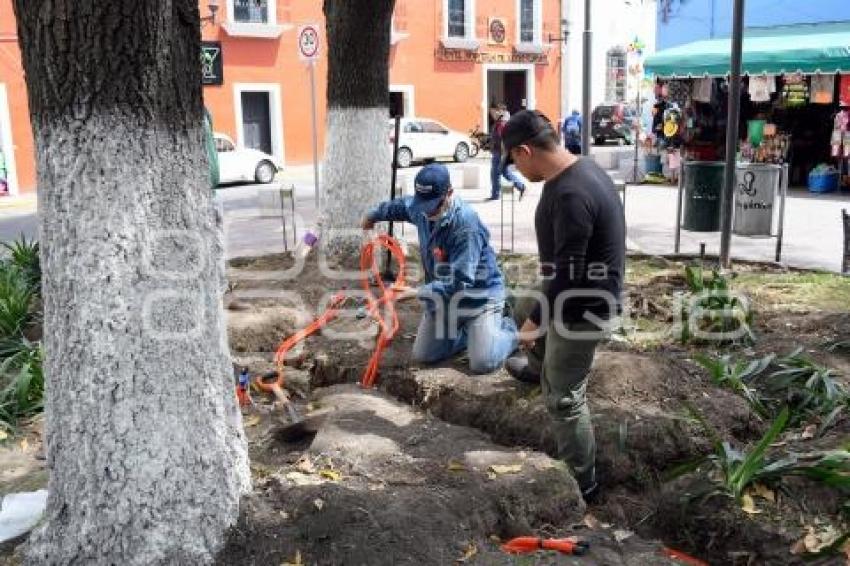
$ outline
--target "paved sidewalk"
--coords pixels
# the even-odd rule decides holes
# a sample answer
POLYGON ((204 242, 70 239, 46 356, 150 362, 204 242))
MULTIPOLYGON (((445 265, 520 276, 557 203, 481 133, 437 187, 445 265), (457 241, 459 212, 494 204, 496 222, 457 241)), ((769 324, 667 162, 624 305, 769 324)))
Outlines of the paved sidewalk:
MULTIPOLYGON (((839 271, 842 251, 843 229, 841 222, 841 208, 850 209, 850 194, 811 195, 805 191, 793 191, 788 200, 782 261, 791 266, 839 271)), ((675 216, 677 192, 675 187, 643 185, 627 187, 628 250, 653 254, 670 254, 674 252, 675 216)), ((229 257, 282 249, 282 232, 279 218, 261 218, 258 211, 244 208, 255 198, 256 187, 240 187, 226 190, 222 193, 226 203, 228 226, 229 257)), ((457 189, 456 194, 474 206, 490 230, 493 244, 498 249, 511 247, 510 216, 511 211, 510 194, 504 203, 505 231, 502 237, 501 204, 485 200, 489 194, 489 187, 483 186, 477 189, 457 189)), ((533 216, 542 188, 542 184, 531 184, 524 200, 513 202, 515 223, 513 248, 517 252, 536 253, 533 216)), ((311 167, 293 167, 288 172, 287 182, 296 184, 299 232, 315 223, 315 208, 313 202, 312 171, 311 167)), ((747 238, 732 236, 732 251, 735 258, 770 262, 774 260, 776 240, 771 238, 747 238)), ((715 254, 719 251, 719 233, 694 233, 682 231, 682 253, 698 253, 700 241, 706 243, 708 253, 715 254)), ((415 230, 408 226, 403 233, 406 239, 415 240, 415 230)), ((474 163, 485 170, 490 166, 487 159, 477 159, 474 163)), ((416 167, 402 171, 409 180, 415 176, 416 167)), ((457 164, 448 164, 450 169, 458 169, 457 164)))

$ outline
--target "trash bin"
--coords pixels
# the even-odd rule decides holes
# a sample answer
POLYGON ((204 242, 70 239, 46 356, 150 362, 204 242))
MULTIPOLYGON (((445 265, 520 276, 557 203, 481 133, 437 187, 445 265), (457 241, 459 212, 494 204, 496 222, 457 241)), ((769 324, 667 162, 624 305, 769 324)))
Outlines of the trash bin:
POLYGON ((772 236, 774 224, 777 215, 777 197, 780 186, 782 169, 780 165, 762 164, 737 164, 736 169, 736 182, 734 194, 735 205, 734 209, 733 232, 738 235, 749 236, 772 236))
POLYGON ((645 167, 647 174, 654 174, 652 173, 660 174, 662 171, 662 167, 661 156, 657 154, 646 154, 644 158, 645 167))
POLYGON ((689 161, 684 163, 684 176, 682 181, 685 194, 685 203, 683 229, 691 231, 702 232, 715 232, 720 230, 720 208, 725 166, 723 162, 705 162, 689 161))

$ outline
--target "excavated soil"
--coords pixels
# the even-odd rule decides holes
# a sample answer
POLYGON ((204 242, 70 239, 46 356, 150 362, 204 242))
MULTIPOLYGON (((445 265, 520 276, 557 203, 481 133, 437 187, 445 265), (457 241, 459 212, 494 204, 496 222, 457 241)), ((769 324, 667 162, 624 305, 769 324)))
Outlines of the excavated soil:
MULTIPOLYGON (((697 409, 725 439, 742 448, 752 444, 766 428, 739 396, 714 386, 692 359, 696 352, 714 353, 710 349, 679 345, 671 340, 650 346, 621 339, 601 346, 589 382, 588 397, 594 419, 598 448, 598 470, 603 495, 588 511, 613 529, 628 529, 636 542, 657 539, 705 559, 712 564, 795 564, 798 560, 788 549, 805 534, 805 528, 825 518, 834 522, 838 512, 835 493, 802 481, 789 483, 788 491, 778 496, 776 504, 758 515, 744 514, 736 503, 722 498, 692 501, 682 497, 701 481, 697 475, 666 482, 666 475, 678 465, 709 453, 712 442, 688 411, 697 409)), ((467 431, 476 430, 497 447, 555 456, 548 417, 540 400, 540 388, 517 383, 502 371, 487 376, 470 376, 461 357, 436 367, 418 367, 408 359, 419 315, 417 303, 399 304, 400 331, 382 360, 378 390, 423 412, 429 418, 467 431)), ((824 352, 825 342, 850 338, 850 314, 801 308, 787 312, 781 305, 759 305, 755 329, 759 339, 753 347, 730 349, 740 354, 783 353, 803 344, 817 360, 850 375, 847 352, 824 352)), ((330 325, 353 333, 343 341, 327 334, 311 337, 285 374, 305 388, 333 388, 358 381, 373 349, 376 324, 350 317, 330 325)), ((273 298, 253 296, 266 285, 278 292, 298 291, 309 318, 319 313, 328 290, 360 288, 357 279, 329 281, 309 259, 296 279, 263 275, 244 278, 244 273, 291 269, 293 262, 284 255, 236 262, 235 295, 250 305, 255 314, 275 305, 293 306, 273 298)), ((672 319, 673 294, 685 290, 681 274, 664 272, 661 276, 638 277, 628 289, 632 313, 660 324, 672 319)), ((240 523, 240 531, 246 538, 253 528, 266 529, 253 515, 265 515, 268 506, 290 498, 302 502, 297 488, 273 480, 263 493, 264 504, 253 502, 240 523)), ((372 534, 349 535, 358 528, 324 530, 303 518, 285 531, 315 550, 316 546, 303 530, 319 529, 345 555, 344 546, 372 534)), ((486 536, 503 535, 485 512, 486 534, 464 531, 461 539, 474 541, 477 559, 495 565, 502 556, 486 536)), ((405 557, 424 563, 446 563, 407 547, 403 535, 381 539, 379 546, 396 549, 395 563, 404 563, 405 557)), ((255 462, 268 461, 269 450, 279 451, 274 467, 315 448, 299 446, 292 451, 267 443, 254 449, 255 462)), ((431 542, 444 553, 462 556, 464 545, 448 531, 437 534, 431 542)), ((533 259, 516 255, 508 260, 521 263, 505 268, 516 283, 525 283, 533 259)), ((847 440, 847 422, 843 421, 817 444, 835 448, 847 440)), ((391 500, 381 500, 380 525, 394 524, 389 509, 395 508, 391 500)), ((337 495, 340 506, 360 500, 345 490, 337 495)), ((344 526, 361 516, 346 511, 335 527, 344 526)), ((529 519, 528 526, 545 535, 550 527, 529 519)), ((357 555, 351 563, 385 563, 357 555)), ((279 549, 288 535, 280 534, 272 546, 279 549)), ((797 449, 813 449, 817 445, 809 439, 797 449)), ((682 266, 664 260, 664 266, 676 271, 682 266)), ((790 446, 795 443, 793 431, 783 441, 790 446)), ((744 271, 753 274, 764 267, 748 266, 744 271)), ((646 564, 621 554, 620 560, 646 564)), ((336 563, 333 555, 318 563, 336 563)), ((464 488, 475 494, 479 488, 469 485, 464 488)), ((346 306, 351 316, 358 306, 346 306)), ((432 507, 427 513, 445 513, 432 507)), ((444 477, 434 472, 435 483, 444 477)), ((574 520, 564 517, 559 526, 574 520)))

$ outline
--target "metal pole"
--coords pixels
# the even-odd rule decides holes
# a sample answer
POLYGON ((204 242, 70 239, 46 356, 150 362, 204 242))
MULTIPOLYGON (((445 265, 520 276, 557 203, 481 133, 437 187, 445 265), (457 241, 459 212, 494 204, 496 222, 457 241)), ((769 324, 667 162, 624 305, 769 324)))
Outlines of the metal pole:
POLYGON ((318 215, 320 209, 320 181, 319 176, 318 151, 317 111, 316 90, 315 77, 315 63, 311 61, 308 65, 310 78, 311 102, 312 135, 313 151, 314 178, 315 194, 315 203, 318 215))
POLYGON ((782 165, 781 182, 781 195, 778 225, 777 242, 775 259, 777 263, 781 262, 781 257, 783 241, 786 200, 790 172, 788 163, 782 165))
POLYGON ((680 252, 682 220, 683 192, 685 177, 684 159, 682 160, 680 166, 678 188, 675 234, 674 253, 678 254, 680 252))
MULTIPOLYGON (((633 169, 633 177, 632 182, 637 185, 638 182, 639 166, 639 154, 640 136, 642 124, 642 110, 641 112, 642 101, 641 96, 642 80, 639 76, 638 80, 637 103, 637 120, 635 125, 633 142, 635 146, 633 169)), ((625 188, 624 190, 624 207, 625 205, 625 188)))
MULTIPOLYGON (((394 128, 393 151, 391 177, 391 192, 390 194, 391 200, 395 200, 396 196, 397 175, 398 165, 397 159, 398 153, 400 130, 400 116, 394 116, 394 128)), ((383 275, 385 280, 395 280, 395 275, 391 269, 392 254, 388 248, 386 251, 386 258, 383 275)), ((390 220, 388 230, 389 237, 393 237, 394 233, 394 223, 390 220)))
POLYGON ((735 0, 734 5, 730 83, 728 107, 724 184, 721 202, 721 231, 720 266, 724 270, 730 268, 731 225, 732 221, 736 157, 739 128, 741 84, 742 50, 744 13, 745 0, 735 0))
POLYGON ((583 89, 582 112, 582 127, 581 131, 582 147, 582 154, 586 156, 590 155, 591 123, 591 97, 592 93, 591 82, 592 41, 591 20, 591 0, 585 0, 585 27, 583 37, 584 42, 583 49, 583 89))

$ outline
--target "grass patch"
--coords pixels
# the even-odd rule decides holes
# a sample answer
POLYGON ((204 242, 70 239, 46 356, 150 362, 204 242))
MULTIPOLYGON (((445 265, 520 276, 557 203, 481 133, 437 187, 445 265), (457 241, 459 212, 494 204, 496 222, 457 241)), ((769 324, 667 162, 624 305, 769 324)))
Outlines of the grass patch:
POLYGON ((804 273, 763 274, 755 273, 742 273, 735 279, 736 287, 748 293, 761 308, 786 309, 817 309, 829 311, 845 311, 850 303, 850 280, 840 275, 822 272, 808 272, 804 273))

